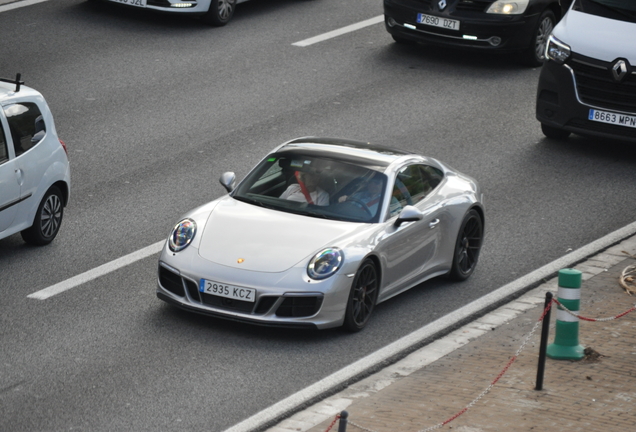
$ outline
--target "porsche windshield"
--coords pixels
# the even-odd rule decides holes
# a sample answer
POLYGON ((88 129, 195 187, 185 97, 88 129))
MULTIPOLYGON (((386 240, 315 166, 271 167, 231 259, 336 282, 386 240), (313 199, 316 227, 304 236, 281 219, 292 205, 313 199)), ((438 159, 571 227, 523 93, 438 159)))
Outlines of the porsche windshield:
POLYGON ((345 162, 313 156, 286 153, 274 154, 262 161, 246 178, 231 195, 237 200, 281 211, 315 217, 356 222, 377 222, 382 212, 387 181, 386 176, 379 171, 380 167, 365 167, 345 162))

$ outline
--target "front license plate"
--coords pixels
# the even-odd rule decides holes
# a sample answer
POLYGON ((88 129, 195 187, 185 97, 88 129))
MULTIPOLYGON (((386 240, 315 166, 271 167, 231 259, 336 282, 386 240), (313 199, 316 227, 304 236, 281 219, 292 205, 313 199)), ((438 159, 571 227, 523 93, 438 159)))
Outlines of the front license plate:
POLYGON ((199 291, 203 293, 209 294, 232 299, 250 302, 254 302, 256 293, 255 289, 241 287, 225 284, 210 280, 200 279, 199 291))
POLYGON ((108 0, 112 2, 125 4, 133 6, 141 7, 145 8, 147 5, 147 0, 108 0))
POLYGON ((605 123, 636 128, 636 116, 627 115, 591 109, 589 111, 589 120, 605 123))
POLYGON ((426 25, 454 30, 458 31, 460 28, 460 21, 419 13, 418 12, 417 19, 417 23, 426 25))

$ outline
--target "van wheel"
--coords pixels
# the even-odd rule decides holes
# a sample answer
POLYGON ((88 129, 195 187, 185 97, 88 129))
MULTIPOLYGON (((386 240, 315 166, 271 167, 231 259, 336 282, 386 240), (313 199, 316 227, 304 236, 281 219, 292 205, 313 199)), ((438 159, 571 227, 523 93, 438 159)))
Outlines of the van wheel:
POLYGON ((565 130, 550 126, 542 123, 541 128, 544 135, 549 138, 561 140, 564 140, 568 138, 571 132, 565 130))
POLYGON ((556 24, 556 18, 554 14, 551 10, 545 10, 540 17, 538 24, 533 34, 532 42, 529 48, 522 54, 522 61, 529 66, 534 67, 541 66, 545 60, 545 51, 548 39, 556 24))

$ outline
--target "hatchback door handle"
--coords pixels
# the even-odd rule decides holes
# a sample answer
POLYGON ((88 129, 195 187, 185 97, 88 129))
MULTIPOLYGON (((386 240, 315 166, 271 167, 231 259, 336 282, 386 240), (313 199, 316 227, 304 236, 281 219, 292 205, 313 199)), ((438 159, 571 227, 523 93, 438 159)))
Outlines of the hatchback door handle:
POLYGON ((435 219, 429 223, 429 228, 433 229, 436 228, 440 221, 439 219, 435 219))

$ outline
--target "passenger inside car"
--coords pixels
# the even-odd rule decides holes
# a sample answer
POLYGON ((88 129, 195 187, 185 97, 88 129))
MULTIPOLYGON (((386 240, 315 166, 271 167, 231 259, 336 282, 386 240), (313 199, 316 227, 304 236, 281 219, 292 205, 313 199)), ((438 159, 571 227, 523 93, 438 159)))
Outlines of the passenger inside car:
POLYGON ((299 202, 303 202, 320 206, 329 206, 329 194, 323 189, 318 186, 321 178, 315 173, 295 171, 295 177, 297 182, 292 184, 281 194, 280 198, 299 202))

